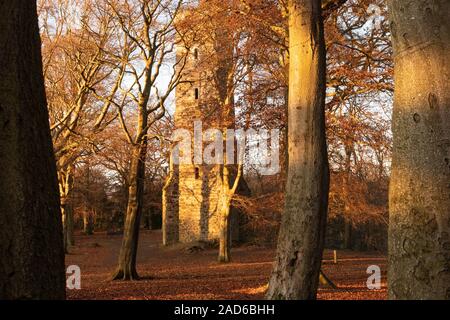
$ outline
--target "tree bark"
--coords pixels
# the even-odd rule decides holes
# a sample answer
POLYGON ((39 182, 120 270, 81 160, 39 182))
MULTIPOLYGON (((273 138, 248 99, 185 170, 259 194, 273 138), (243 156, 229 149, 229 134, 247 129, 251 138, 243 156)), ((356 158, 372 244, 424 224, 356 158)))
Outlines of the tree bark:
POLYGON ((65 274, 62 224, 55 162, 50 134, 42 68, 36 2, 27 0, 0 1, 0 174, 0 299, 65 299, 65 274))
POLYGON ((395 90, 393 120, 393 149, 392 170, 389 199, 390 211, 388 285, 389 299, 450 299, 450 157, 449 153, 450 141, 450 90, 449 86, 450 2, 446 0, 418 0, 414 1, 390 0, 389 5, 393 46, 395 55, 395 90))
POLYGON ((231 201, 223 200, 226 202, 222 205, 221 216, 220 236, 219 239, 219 252, 218 261, 221 263, 227 263, 231 261, 231 241, 230 218, 230 213, 231 201))
POLYGON ((94 229, 93 214, 91 210, 86 207, 83 213, 83 231, 85 235, 93 235, 94 233, 94 229))
POLYGON ((65 253, 68 253, 68 247, 74 245, 73 232, 73 214, 72 209, 69 202, 70 195, 72 190, 73 182, 73 166, 69 165, 70 166, 64 165, 65 160, 64 156, 57 160, 57 173, 59 188, 61 216, 62 214, 63 231, 64 249, 65 253))
MULTIPOLYGON (((237 168, 233 165, 228 165, 226 155, 225 157, 225 162, 222 168, 222 190, 219 201, 221 205, 220 216, 221 221, 219 239, 219 250, 218 261, 222 263, 227 263, 231 261, 231 249, 232 245, 230 216, 232 208, 231 207, 232 200, 240 184, 242 176, 242 165, 240 162, 237 168), (235 167, 238 171, 235 172, 235 167)), ((225 141, 227 136, 225 132, 225 141)))
POLYGON ((289 100, 289 167, 285 208, 282 220, 274 269, 270 281, 267 295, 268 299, 315 299, 318 286, 324 242, 328 200, 329 176, 325 130, 325 48, 321 10, 321 0, 290 0, 288 6, 289 11, 290 53, 289 100))
POLYGON ((85 166, 85 183, 84 199, 83 224, 83 231, 85 235, 92 235, 94 230, 93 221, 93 211, 92 207, 90 203, 93 199, 91 195, 91 167, 90 162, 91 161, 87 160, 85 166))
POLYGON ((64 197, 59 200, 61 201, 61 205, 60 206, 62 219, 63 231, 63 235, 64 251, 67 255, 68 251, 69 253, 68 248, 73 245, 73 217, 71 217, 71 214, 69 206, 66 201, 64 197))
POLYGON ((353 142, 349 141, 345 141, 345 151, 346 155, 345 166, 345 170, 343 184, 344 206, 344 249, 352 249, 352 236, 353 230, 351 214, 350 209, 350 188, 351 166, 351 158, 353 150, 353 142))
POLYGON ((136 262, 140 225, 140 221, 142 213, 145 175, 145 164, 147 149, 147 138, 144 138, 142 143, 134 147, 133 156, 130 171, 130 185, 129 189, 127 210, 124 233, 119 259, 118 268, 113 276, 113 280, 138 280, 139 278, 136 269, 136 262))
POLYGON ((74 234, 74 221, 73 208, 71 204, 68 204, 65 209, 66 221, 66 233, 67 231, 66 237, 67 245, 68 247, 73 246, 75 245, 74 234))

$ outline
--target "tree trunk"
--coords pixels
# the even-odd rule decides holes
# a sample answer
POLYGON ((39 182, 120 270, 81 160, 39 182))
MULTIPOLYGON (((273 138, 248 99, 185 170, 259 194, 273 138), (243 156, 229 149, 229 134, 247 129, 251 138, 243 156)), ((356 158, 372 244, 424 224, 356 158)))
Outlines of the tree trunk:
POLYGON ((325 48, 321 10, 321 0, 290 0, 288 5, 289 11, 290 53, 289 102, 289 167, 285 208, 282 220, 274 269, 270 281, 267 295, 268 299, 315 299, 318 285, 324 242, 328 200, 329 176, 325 130, 325 48))
POLYGON ((152 228, 152 222, 151 224, 152 216, 152 210, 149 208, 148 208, 145 213, 144 220, 144 229, 149 230, 153 229, 152 228))
MULTIPOLYGON (((285 123, 285 127, 283 131, 282 154, 283 158, 281 162, 281 172, 280 176, 282 181, 282 186, 281 192, 285 192, 286 184, 287 186, 288 166, 289 160, 288 143, 289 145, 288 137, 289 129, 287 120, 289 116, 289 62, 288 53, 283 51, 282 56, 283 57, 279 59, 285 63, 282 65, 284 74, 286 79, 286 86, 283 91, 284 97, 284 112, 286 121, 285 123)), ((286 34, 288 31, 286 29, 286 34)))
POLYGON ((221 263, 227 263, 231 261, 231 241, 230 218, 230 212, 231 202, 224 200, 225 202, 223 205, 221 213, 221 220, 219 244, 219 252, 218 261, 221 263))
POLYGON ((395 58, 395 90, 393 120, 393 148, 392 171, 389 200, 390 211, 388 285, 389 299, 450 299, 450 153, 450 89, 449 84, 450 4, 449 0, 420 0, 415 1, 389 0, 389 6, 395 58))
POLYGON ((69 166, 64 165, 64 156, 57 161, 57 172, 59 188, 61 212, 63 225, 63 229, 64 249, 65 253, 68 253, 68 247, 74 245, 73 232, 73 213, 70 206, 69 199, 72 190, 73 182, 73 166, 69 165, 69 166))
POLYGON ((85 235, 93 235, 93 211, 91 203, 92 199, 91 192, 91 166, 88 158, 85 165, 85 172, 86 176, 85 183, 84 207, 83 218, 83 230, 85 235))
MULTIPOLYGON (((243 170, 241 162, 236 169, 235 165, 228 165, 226 155, 224 164, 222 167, 222 190, 219 201, 221 205, 220 216, 221 222, 219 240, 219 252, 218 261, 222 263, 227 263, 231 261, 231 246, 232 246, 230 217, 232 200, 240 184, 243 170), (233 170, 237 169, 237 172, 233 170)), ((226 132, 225 130, 225 139, 227 139, 226 132)))
POLYGON ((64 254, 61 215, 55 162, 50 134, 43 78, 38 23, 35 1, 24 0, 0 1, 0 174, 0 299, 65 299, 65 277, 64 254))
POLYGON ((93 216, 92 211, 86 208, 83 213, 83 230, 85 235, 93 235, 94 231, 94 227, 93 216))
POLYGON ((139 279, 136 269, 136 260, 140 225, 140 221, 142 213, 145 173, 145 163, 147 148, 147 141, 145 137, 144 140, 141 144, 134 147, 133 156, 130 171, 128 202, 124 233, 119 259, 118 267, 113 277, 114 280, 135 280, 139 279))
POLYGON ((67 231, 66 237, 67 245, 68 247, 73 246, 75 245, 74 234, 74 224, 73 207, 69 204, 68 204, 65 209, 66 221, 66 233, 67 231))
POLYGON ((166 246, 171 245, 179 241, 179 218, 178 214, 179 210, 178 205, 178 201, 173 201, 174 197, 176 200, 179 196, 178 189, 179 172, 178 166, 175 166, 171 153, 169 161, 169 170, 167 179, 163 187, 162 192, 162 231, 163 245, 166 246))
MULTIPOLYGON (((220 212, 220 218, 219 249, 218 261, 221 263, 227 263, 231 261, 231 227, 230 222, 231 200, 233 196, 235 191, 230 186, 230 170, 229 166, 225 164, 222 168, 222 191, 220 196, 220 200, 221 207, 220 212)), ((235 179, 233 186, 239 182, 240 174, 235 179)))
POLYGON ((74 224, 73 219, 73 213, 71 205, 69 204, 66 196, 61 196, 60 199, 60 206, 62 219, 63 229, 63 235, 64 249, 65 253, 69 253, 68 249, 69 247, 74 245, 75 244, 74 240, 73 231, 74 224))
POLYGON ((352 249, 352 232, 353 230, 351 213, 350 208, 350 204, 351 200, 350 195, 351 162, 351 157, 354 149, 352 141, 348 140, 345 143, 345 154, 346 152, 345 169, 343 183, 344 208, 344 249, 352 249))

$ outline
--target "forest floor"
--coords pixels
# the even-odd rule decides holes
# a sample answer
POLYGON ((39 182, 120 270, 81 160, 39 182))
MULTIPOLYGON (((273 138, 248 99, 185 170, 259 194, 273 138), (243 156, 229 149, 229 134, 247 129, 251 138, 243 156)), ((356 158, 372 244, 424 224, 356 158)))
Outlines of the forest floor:
MULTIPOLYGON (((126 300, 167 299, 263 299, 266 286, 270 275, 275 253, 275 249, 252 246, 243 246, 232 249, 232 262, 228 264, 216 263, 217 249, 207 249, 192 253, 180 246, 169 248, 162 246, 160 231, 141 231, 137 262, 137 267, 141 280, 132 282, 110 281, 110 277, 116 265, 122 237, 118 235, 109 235, 99 233, 92 236, 76 235, 75 240, 76 244, 66 256, 66 265, 78 265, 81 270, 81 290, 67 290, 68 299, 122 299, 126 300)), ((387 299, 386 283, 386 257, 378 253, 366 253, 338 250, 338 264, 333 264, 332 251, 326 249, 322 268, 326 275, 337 285, 338 289, 320 288, 318 299, 387 299), (366 284, 368 276, 366 271, 369 265, 378 265, 382 271, 382 290, 368 290, 366 284)))

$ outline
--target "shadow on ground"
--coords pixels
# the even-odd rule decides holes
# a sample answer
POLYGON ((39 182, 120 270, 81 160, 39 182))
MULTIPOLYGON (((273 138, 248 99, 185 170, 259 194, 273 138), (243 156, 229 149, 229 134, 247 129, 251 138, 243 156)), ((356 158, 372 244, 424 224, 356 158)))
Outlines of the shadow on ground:
MULTIPOLYGON (((213 249, 200 250, 192 253, 179 246, 175 248, 163 248, 161 242, 161 231, 141 231, 138 258, 138 272, 143 279, 139 281, 125 282, 109 280, 116 264, 121 241, 121 235, 112 236, 100 233, 92 236, 76 235, 76 244, 66 257, 66 265, 80 265, 82 275, 81 290, 67 290, 68 299, 120 299, 133 300, 160 299, 263 299, 275 254, 274 249, 246 246, 232 249, 233 262, 225 265, 218 264, 216 260, 217 252, 213 249)), ((382 290, 368 290, 366 286, 367 276, 366 271, 369 265, 378 265, 382 270, 386 270, 386 257, 378 253, 364 253, 348 251, 338 251, 338 264, 332 262, 332 252, 327 250, 324 255, 323 270, 332 281, 337 285, 339 289, 320 288, 318 299, 386 299, 386 276, 384 272, 382 290)))

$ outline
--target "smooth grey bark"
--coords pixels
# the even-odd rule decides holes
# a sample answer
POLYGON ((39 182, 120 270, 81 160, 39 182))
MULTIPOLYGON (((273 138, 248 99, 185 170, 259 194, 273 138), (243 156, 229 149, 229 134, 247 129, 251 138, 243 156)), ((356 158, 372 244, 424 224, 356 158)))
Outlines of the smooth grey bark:
POLYGON ((27 0, 0 1, 0 166, 0 299, 65 299, 65 276, 63 238, 60 205, 55 162, 50 134, 43 77, 36 2, 27 0))
POLYGON ((393 154, 389 201, 390 212, 388 285, 389 299, 450 299, 450 96, 449 78, 450 72, 449 62, 450 30, 450 2, 446 0, 419 0, 413 1, 389 0, 389 6, 395 67, 395 90, 393 120, 393 154))
POLYGON ((276 261, 270 281, 267 295, 268 299, 315 299, 318 286, 324 241, 328 202, 329 176, 325 128, 325 67, 326 63, 323 24, 321 13, 321 0, 290 0, 288 5, 289 15, 290 60, 288 129, 289 167, 285 207, 279 236, 276 261))

